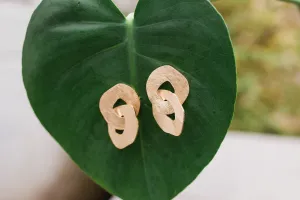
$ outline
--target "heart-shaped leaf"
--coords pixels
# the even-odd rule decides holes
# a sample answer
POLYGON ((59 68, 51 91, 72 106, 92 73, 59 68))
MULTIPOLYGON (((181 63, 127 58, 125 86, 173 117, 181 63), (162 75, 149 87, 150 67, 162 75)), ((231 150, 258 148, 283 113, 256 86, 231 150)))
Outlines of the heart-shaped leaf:
POLYGON ((236 72, 231 42, 224 21, 208 0, 140 0, 134 14, 125 18, 110 0, 44 0, 33 13, 27 32, 23 50, 23 79, 32 108, 43 125, 79 166, 85 172, 95 181, 110 192, 126 200, 167 200, 172 198, 190 184, 211 160, 217 151, 227 131, 232 117, 236 93, 236 72), (146 93, 146 81, 152 71, 162 65, 171 65, 179 71, 189 80, 190 94, 183 106, 186 114, 184 129, 180 137, 175 137, 162 131, 154 120, 150 103, 146 93), (138 117, 140 127, 136 141, 130 146, 122 150, 115 148, 108 135, 107 125, 100 112, 98 105, 101 95, 110 88, 119 83, 124 83, 132 86, 140 96, 141 108, 138 117))

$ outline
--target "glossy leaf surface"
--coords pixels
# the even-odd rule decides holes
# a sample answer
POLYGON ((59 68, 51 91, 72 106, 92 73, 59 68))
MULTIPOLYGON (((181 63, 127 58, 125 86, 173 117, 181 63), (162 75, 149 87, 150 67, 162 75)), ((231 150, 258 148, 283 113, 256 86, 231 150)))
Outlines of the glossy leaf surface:
POLYGON ((170 200, 191 183, 210 161, 216 153, 225 136, 232 117, 236 93, 236 72, 231 42, 224 21, 208 0, 140 0, 134 14, 125 18, 110 0, 44 0, 33 14, 27 32, 23 50, 23 79, 32 108, 43 125, 79 166, 85 172, 95 181, 110 192, 126 200, 170 200), (153 117, 151 105, 146 93, 146 81, 152 71, 162 65, 171 65, 179 71, 189 80, 190 94, 183 106, 185 111, 186 119, 182 135, 177 137, 164 133, 158 126, 153 117), (110 88, 119 83, 124 83, 133 87, 141 98, 141 108, 138 118, 140 127, 136 141, 130 146, 122 150, 115 148, 108 135, 107 125, 100 112, 98 105, 101 95, 110 88))

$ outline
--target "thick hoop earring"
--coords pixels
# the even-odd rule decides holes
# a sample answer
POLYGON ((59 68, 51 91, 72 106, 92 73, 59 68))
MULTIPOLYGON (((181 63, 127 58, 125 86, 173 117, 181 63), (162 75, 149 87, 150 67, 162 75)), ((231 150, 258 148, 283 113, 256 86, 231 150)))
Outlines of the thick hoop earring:
POLYGON ((181 135, 183 128, 185 117, 184 110, 182 105, 188 96, 189 92, 189 85, 187 80, 182 74, 172 67, 168 65, 157 68, 151 73, 147 81, 146 86, 147 93, 148 97, 152 104, 152 109, 154 117, 156 121, 159 126, 163 131, 172 135, 177 136, 181 135), (174 89, 174 93, 166 90, 159 90, 160 86, 166 82, 170 82, 174 89), (175 113, 175 118, 173 121, 168 115, 175 113))
POLYGON ((99 104, 100 111, 108 124, 108 132, 113 144, 119 149, 122 149, 128 146, 134 142, 138 132, 138 120, 136 116, 138 115, 140 107, 140 100, 134 89, 127 85, 123 84, 117 84, 104 93, 100 99, 99 104), (124 100, 128 104, 123 105, 113 108, 114 104, 120 99, 124 100), (123 134, 118 134, 116 130, 123 130, 123 134))

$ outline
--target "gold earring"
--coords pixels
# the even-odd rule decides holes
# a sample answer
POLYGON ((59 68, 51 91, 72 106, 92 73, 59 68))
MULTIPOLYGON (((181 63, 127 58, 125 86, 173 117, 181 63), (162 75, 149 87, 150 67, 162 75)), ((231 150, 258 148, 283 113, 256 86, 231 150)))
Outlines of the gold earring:
POLYGON ((138 131, 138 120, 136 116, 138 115, 140 107, 140 100, 138 96, 134 90, 130 86, 123 84, 117 84, 104 93, 100 99, 99 105, 100 111, 108 124, 108 132, 111 139, 113 143, 118 149, 122 149, 128 146, 133 143, 137 135, 138 131), (113 108, 114 104, 120 99, 124 100, 128 104, 123 105, 113 108), (123 130, 123 134, 118 134, 115 130, 123 130))
POLYGON ((178 136, 182 133, 185 116, 184 111, 182 105, 188 96, 189 92, 189 84, 186 78, 178 71, 172 67, 168 65, 157 68, 151 73, 147 81, 146 86, 147 93, 148 97, 152 104, 152 109, 155 120, 163 131, 172 135, 178 136), (166 82, 170 82, 174 89, 175 94, 167 90, 163 90, 159 89, 161 85, 166 82), (175 120, 172 120, 170 117, 166 116, 172 114, 175 113, 175 120))

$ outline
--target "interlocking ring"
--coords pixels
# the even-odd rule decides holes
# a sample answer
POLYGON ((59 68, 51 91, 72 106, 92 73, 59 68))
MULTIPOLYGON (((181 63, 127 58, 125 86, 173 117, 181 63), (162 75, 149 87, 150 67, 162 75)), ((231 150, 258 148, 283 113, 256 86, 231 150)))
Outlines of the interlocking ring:
POLYGON ((152 108, 154 117, 156 121, 162 130, 167 133, 171 134, 175 136, 179 136, 183 129, 184 120, 185 116, 183 107, 182 106, 188 96, 189 92, 189 84, 186 78, 182 74, 172 67, 168 65, 157 68, 151 73, 147 81, 146 86, 147 94, 152 104, 152 108), (170 82, 174 89, 175 93, 165 90, 159 90, 160 86, 166 82, 170 82), (167 115, 175 113, 175 120, 173 120, 167 115))
POLYGON ((117 148, 122 149, 133 143, 137 135, 138 131, 138 121, 136 116, 138 115, 140 107, 140 99, 136 93, 131 87, 124 84, 118 84, 113 87, 104 93, 100 99, 99 105, 100 111, 108 124, 108 129, 109 135, 113 143, 117 148), (128 104, 123 105, 113 108, 114 104, 120 99, 124 100, 128 104), (115 130, 123 130, 123 134, 118 134, 115 130))
POLYGON ((148 97, 153 105, 156 106, 159 111, 165 114, 171 114, 175 113, 173 108, 168 101, 164 101, 160 95, 158 94, 158 90, 161 85, 166 82, 170 82, 174 89, 174 91, 179 100, 181 104, 183 104, 188 96, 189 92, 189 84, 186 78, 178 71, 172 67, 168 65, 166 65, 158 68, 151 73, 147 81, 146 86, 147 93, 148 97))

